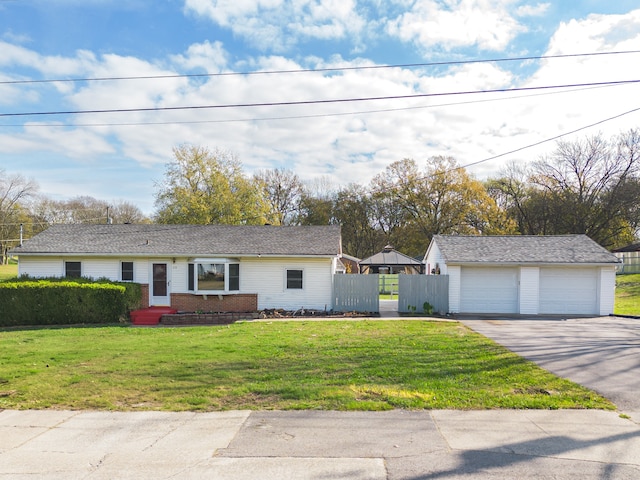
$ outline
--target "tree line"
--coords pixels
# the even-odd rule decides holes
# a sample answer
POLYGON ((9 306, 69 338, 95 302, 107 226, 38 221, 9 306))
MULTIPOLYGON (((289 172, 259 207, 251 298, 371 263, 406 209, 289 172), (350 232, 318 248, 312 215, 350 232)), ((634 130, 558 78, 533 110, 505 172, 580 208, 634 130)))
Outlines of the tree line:
POLYGON ((395 161, 365 185, 355 182, 337 187, 324 177, 305 184, 294 171, 282 168, 261 170, 249 176, 236 156, 228 152, 192 145, 182 145, 175 148, 162 181, 155 185, 155 213, 150 220, 136 207, 126 202, 112 206, 88 196, 63 202, 47 200, 26 201, 35 194, 36 186, 18 176, 0 178, 0 239, 16 238, 10 229, 22 220, 32 226, 31 235, 53 223, 104 223, 107 213, 115 223, 228 224, 318 225, 337 224, 342 226, 343 252, 359 258, 370 256, 389 244, 407 255, 420 257, 434 234, 522 234, 531 235, 586 234, 604 247, 612 249, 633 242, 640 228, 640 130, 632 129, 608 139, 598 135, 573 141, 559 141, 552 152, 529 164, 511 163, 496 177, 481 182, 470 175, 453 157, 435 156, 420 163, 412 159, 395 161), (94 215, 100 209, 105 216, 94 215))

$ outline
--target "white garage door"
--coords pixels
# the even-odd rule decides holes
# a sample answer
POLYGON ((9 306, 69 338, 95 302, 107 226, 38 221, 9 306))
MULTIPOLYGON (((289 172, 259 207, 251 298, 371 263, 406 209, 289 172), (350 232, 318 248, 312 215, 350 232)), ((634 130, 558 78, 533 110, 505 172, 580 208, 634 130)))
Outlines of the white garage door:
POLYGON ((539 298, 541 314, 583 314, 587 315, 598 314, 598 298, 597 294, 598 278, 598 269, 592 268, 540 268, 540 294, 539 298))
POLYGON ((518 268, 494 268, 462 267, 461 272, 460 311, 467 313, 518 313, 519 309, 518 300, 518 268))

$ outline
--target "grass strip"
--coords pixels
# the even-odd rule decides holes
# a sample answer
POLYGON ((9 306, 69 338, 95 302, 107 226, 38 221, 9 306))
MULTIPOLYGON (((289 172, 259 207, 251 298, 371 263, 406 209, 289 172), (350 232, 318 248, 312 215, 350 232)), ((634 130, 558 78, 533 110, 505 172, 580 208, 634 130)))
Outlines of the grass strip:
POLYGON ((616 293, 614 313, 620 315, 629 315, 640 316, 640 274, 625 274, 616 276, 616 293))
POLYGON ((8 330, 0 331, 0 408, 47 408, 70 409, 204 411, 232 409, 324 409, 347 410, 428 409, 486 409, 497 408, 540 409, 583 408, 614 409, 612 404, 592 391, 555 376, 458 323, 407 320, 403 321, 290 321, 240 323, 221 327, 153 328, 109 327, 8 330))

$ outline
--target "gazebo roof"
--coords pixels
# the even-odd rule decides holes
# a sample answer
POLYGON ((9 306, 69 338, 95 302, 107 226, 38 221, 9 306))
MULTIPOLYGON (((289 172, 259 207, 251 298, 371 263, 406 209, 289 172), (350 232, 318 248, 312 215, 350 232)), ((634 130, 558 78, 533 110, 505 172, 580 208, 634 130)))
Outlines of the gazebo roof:
POLYGON ((413 258, 396 251, 392 246, 388 245, 381 252, 360 261, 360 265, 366 265, 370 266, 374 265, 379 266, 421 266, 422 262, 413 258))

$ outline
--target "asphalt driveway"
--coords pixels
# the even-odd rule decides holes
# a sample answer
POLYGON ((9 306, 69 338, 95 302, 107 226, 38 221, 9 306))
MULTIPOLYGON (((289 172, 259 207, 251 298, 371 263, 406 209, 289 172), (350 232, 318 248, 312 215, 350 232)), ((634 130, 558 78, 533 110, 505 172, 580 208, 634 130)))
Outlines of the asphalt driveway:
POLYGON ((459 318, 462 323, 557 375, 571 380, 597 392, 614 402, 620 411, 634 413, 633 418, 640 418, 640 320, 617 317, 562 319, 502 319, 485 317, 481 318, 459 318))

